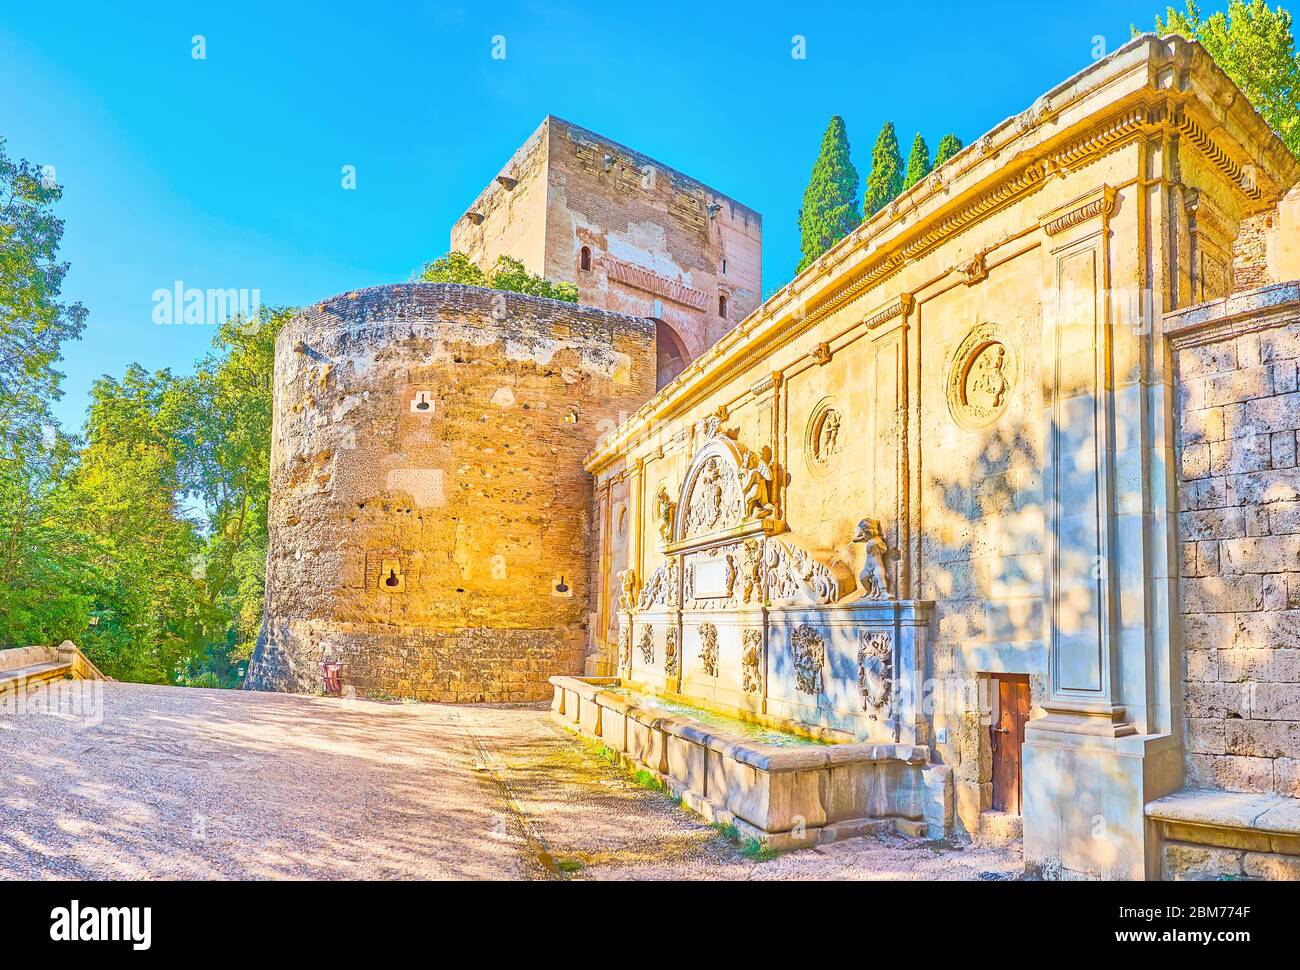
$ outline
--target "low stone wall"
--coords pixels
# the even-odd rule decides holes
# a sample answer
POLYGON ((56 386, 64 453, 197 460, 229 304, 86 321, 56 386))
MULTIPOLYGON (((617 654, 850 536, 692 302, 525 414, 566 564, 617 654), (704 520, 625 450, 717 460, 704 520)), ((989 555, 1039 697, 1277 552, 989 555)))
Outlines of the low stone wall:
POLYGON ((928 748, 922 745, 865 743, 772 745, 752 741, 686 716, 669 715, 606 689, 621 683, 617 678, 554 677, 552 714, 562 723, 606 745, 636 767, 654 773, 687 806, 717 824, 730 824, 769 847, 780 849, 804 848, 887 829, 910 835, 941 839, 952 832, 952 773, 947 766, 928 764, 928 748))

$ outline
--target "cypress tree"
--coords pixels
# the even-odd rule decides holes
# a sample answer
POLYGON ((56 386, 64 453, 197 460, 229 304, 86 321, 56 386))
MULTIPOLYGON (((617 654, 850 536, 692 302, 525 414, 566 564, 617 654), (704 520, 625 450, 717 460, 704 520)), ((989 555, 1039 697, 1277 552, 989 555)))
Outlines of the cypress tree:
POLYGON ((798 216, 801 239, 801 258, 795 272, 802 271, 837 241, 855 228, 862 219, 857 197, 858 174, 850 158, 850 149, 844 120, 838 115, 832 118, 824 134, 819 154, 814 164, 798 216))
POLYGON ((915 137, 910 151, 903 188, 908 189, 927 176, 931 170, 930 156, 928 146, 919 131, 915 137))
POLYGON ((893 123, 886 122, 877 138, 872 155, 872 169, 867 180, 864 207, 868 216, 875 214, 899 194, 903 187, 903 163, 893 123))
POLYGON ((939 167, 955 155, 964 147, 960 139, 952 132, 943 136, 938 146, 934 162, 934 167, 939 167))

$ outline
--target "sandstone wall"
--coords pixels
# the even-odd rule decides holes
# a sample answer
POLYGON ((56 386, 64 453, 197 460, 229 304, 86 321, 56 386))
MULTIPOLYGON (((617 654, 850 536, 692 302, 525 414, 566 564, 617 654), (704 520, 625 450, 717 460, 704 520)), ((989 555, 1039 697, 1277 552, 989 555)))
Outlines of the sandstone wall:
POLYGON ((1186 665, 1187 784, 1198 787, 1300 796, 1300 469, 1297 465, 1297 435, 1300 430, 1300 390, 1297 385, 1297 364, 1300 359, 1300 285, 1290 283, 1239 295, 1178 314, 1170 322, 1178 375, 1179 523, 1182 545, 1181 601, 1186 665))
POLYGON ((345 661, 348 681, 362 694, 448 701, 509 701, 549 697, 548 675, 581 672, 587 625, 591 487, 581 458, 615 422, 649 396, 654 386, 654 328, 650 321, 533 297, 452 285, 412 284, 355 291, 310 308, 287 325, 278 337, 266 626, 247 679, 256 689, 319 690, 322 659, 345 661))

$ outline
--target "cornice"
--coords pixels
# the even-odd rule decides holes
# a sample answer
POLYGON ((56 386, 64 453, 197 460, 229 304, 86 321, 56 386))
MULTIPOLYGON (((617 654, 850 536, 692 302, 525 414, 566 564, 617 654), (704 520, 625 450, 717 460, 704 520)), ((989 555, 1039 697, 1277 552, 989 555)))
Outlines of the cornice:
MULTIPOLYGON (((681 413, 761 357, 775 353, 822 320, 883 283, 911 263, 1003 209, 1042 188, 1050 178, 1071 173, 1140 138, 1175 132, 1219 171, 1238 192, 1246 208, 1256 207, 1282 192, 1260 172, 1249 173, 1211 132, 1223 124, 1213 121, 1188 83, 1186 64, 1196 61, 1201 70, 1219 70, 1208 61, 1190 57, 1195 45, 1180 38, 1157 39, 1148 35, 1137 39, 1035 101, 1030 108, 989 132, 850 233, 696 360, 611 435, 586 459, 589 472, 611 461, 647 427, 681 413), (1074 117, 1062 131, 1042 133, 1090 97, 1139 75, 1146 81, 1125 91, 1106 107, 1074 117), (987 163, 1006 154, 1009 162, 990 172, 987 163), (1168 80, 1181 70, 1181 80, 1168 80)), ((1049 237, 1096 216, 1108 216, 1115 199, 1110 191, 1064 211, 1054 210, 1038 221, 1049 237)), ((972 263, 956 268, 968 286, 985 278, 980 266, 972 263)), ((1299 171, 1288 152, 1278 165, 1299 171)), ((1255 115, 1240 124, 1258 127, 1263 123, 1255 115)))

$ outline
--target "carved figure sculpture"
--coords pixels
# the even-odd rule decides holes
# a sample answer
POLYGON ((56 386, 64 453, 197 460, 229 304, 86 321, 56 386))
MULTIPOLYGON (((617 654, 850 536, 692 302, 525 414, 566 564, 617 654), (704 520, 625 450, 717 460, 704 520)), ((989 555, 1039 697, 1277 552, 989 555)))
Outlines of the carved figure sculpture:
POLYGON ((621 585, 620 604, 620 609, 624 611, 630 611, 635 608, 637 600, 637 577, 634 569, 628 568, 618 573, 617 577, 621 585))
POLYGON ((745 453, 744 464, 741 473, 741 480, 744 503, 744 517, 766 518, 775 515, 776 511, 775 505, 771 502, 771 485, 774 477, 771 468, 757 453, 750 451, 745 453))
POLYGON ((744 541, 743 552, 742 577, 742 601, 746 604, 753 602, 762 603, 762 579, 763 557, 760 543, 754 539, 744 541))
POLYGON ((652 630, 649 626, 645 626, 639 644, 639 648, 643 662, 648 666, 653 664, 654 660, 654 643, 652 630))
POLYGON ((864 519, 859 522, 853 541, 866 545, 866 558, 858 579, 868 599, 885 599, 890 598, 885 562, 889 550, 880 523, 873 519, 864 519))
POLYGON ((674 677, 678 676, 679 665, 677 631, 669 628, 666 632, 665 645, 665 672, 667 676, 674 677))
POLYGON ((660 536, 665 543, 672 539, 673 522, 676 510, 676 503, 671 500, 666 485, 661 483, 656 497, 660 536))

